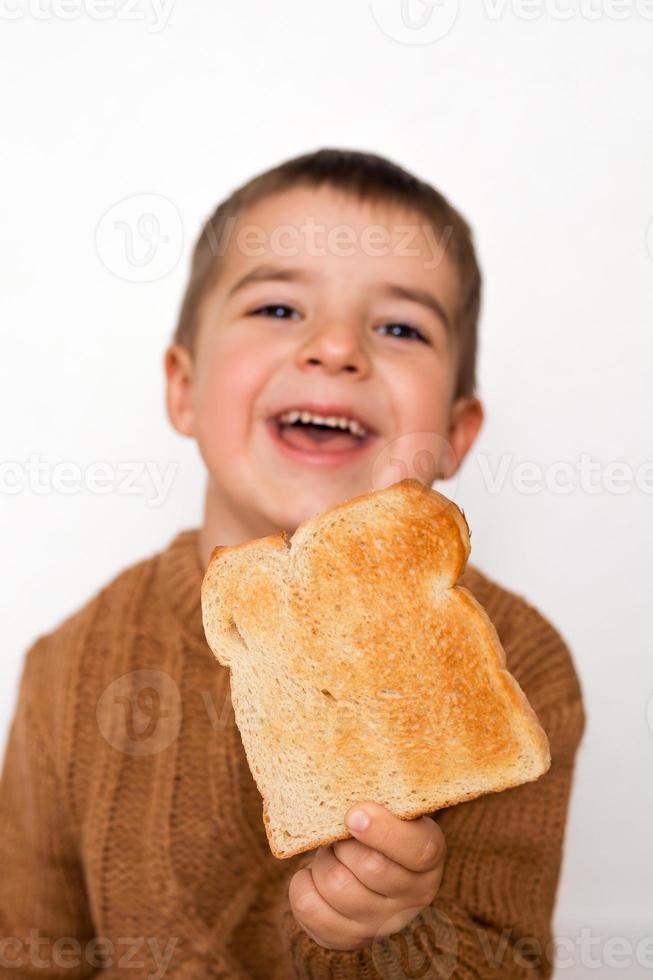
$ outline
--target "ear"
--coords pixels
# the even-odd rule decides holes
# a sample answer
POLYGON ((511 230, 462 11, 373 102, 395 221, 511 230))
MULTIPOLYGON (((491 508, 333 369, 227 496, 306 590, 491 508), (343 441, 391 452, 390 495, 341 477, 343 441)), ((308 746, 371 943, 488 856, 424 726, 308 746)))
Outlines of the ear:
POLYGON ((193 436, 195 416, 194 407, 194 366, 191 354, 187 349, 177 344, 172 344, 166 349, 164 357, 164 368, 166 376, 166 404, 168 416, 173 427, 182 435, 193 436))
POLYGON ((482 404, 477 397, 465 396, 456 400, 451 409, 449 426, 448 439, 451 451, 446 457, 444 479, 452 477, 462 464, 466 455, 476 438, 484 420, 484 410, 482 404))

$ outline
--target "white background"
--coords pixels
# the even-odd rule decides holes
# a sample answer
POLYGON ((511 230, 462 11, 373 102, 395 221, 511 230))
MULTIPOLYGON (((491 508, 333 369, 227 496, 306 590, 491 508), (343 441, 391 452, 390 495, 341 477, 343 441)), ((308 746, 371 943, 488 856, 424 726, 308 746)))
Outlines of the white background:
POLYGON ((193 239, 201 221, 219 199, 254 173, 287 157, 325 145, 383 152, 444 190, 474 225, 485 281, 478 385, 488 413, 483 431, 451 492, 463 507, 473 531, 472 562, 543 610, 570 644, 581 676, 589 722, 578 762, 555 925, 566 939, 558 976, 649 975, 636 941, 651 933, 653 695, 650 625, 653 476, 636 468, 650 460, 653 263, 653 58, 653 4, 570 0, 523 5, 486 0, 457 12, 448 0, 430 9, 418 0, 402 22, 400 1, 307 3, 303 0, 217 4, 188 0, 160 9, 147 0, 128 8, 124 1, 0 0, 1 198, 2 460, 13 462, 11 481, 24 477, 19 493, 2 492, 3 550, 0 740, 6 738, 23 654, 33 639, 80 605, 118 570, 164 546, 178 529, 199 523, 204 474, 195 447, 172 432, 164 415, 162 355, 175 321, 193 239), (157 507, 147 493, 36 492, 25 476, 30 453, 52 470, 56 463, 148 461, 175 469, 171 491, 157 507), (142 264, 148 246, 134 237, 133 282, 125 280, 125 249, 107 231, 117 219, 133 223, 138 201, 104 215, 123 198, 156 194, 165 241, 153 263, 142 264), (595 463, 594 493, 577 476, 564 494, 543 483, 528 494, 519 482, 519 463, 535 462, 550 481, 560 460, 576 467, 584 454, 595 463), (619 493, 609 466, 627 464, 619 493), (491 476, 503 461, 505 481, 493 486, 491 476))

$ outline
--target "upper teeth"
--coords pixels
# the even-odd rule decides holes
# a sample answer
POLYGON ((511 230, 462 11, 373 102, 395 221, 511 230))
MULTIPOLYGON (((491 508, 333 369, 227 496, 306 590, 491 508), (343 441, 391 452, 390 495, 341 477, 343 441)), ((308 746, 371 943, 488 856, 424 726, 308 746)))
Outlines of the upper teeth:
POLYGON ((280 422, 285 423, 292 424, 299 420, 303 423, 311 423, 330 426, 336 428, 347 429, 357 436, 365 436, 367 432, 356 420, 345 417, 330 416, 324 417, 305 410, 291 410, 280 416, 280 422))

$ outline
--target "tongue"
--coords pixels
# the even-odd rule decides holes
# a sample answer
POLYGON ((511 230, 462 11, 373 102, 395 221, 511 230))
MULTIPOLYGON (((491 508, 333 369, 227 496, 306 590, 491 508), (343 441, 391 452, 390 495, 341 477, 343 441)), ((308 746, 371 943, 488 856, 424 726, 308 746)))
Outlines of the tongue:
POLYGON ((314 451, 324 451, 335 452, 350 449, 361 441, 349 431, 335 429, 331 430, 310 424, 282 426, 281 436, 287 443, 299 449, 314 451))

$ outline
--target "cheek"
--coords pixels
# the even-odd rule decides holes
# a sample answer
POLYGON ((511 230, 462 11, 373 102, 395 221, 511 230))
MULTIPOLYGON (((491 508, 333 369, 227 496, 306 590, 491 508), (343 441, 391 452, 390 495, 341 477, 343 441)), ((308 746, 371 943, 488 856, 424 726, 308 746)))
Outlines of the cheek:
POLYGON ((405 365, 393 365, 393 369, 388 374, 387 382, 393 392, 393 399, 400 421, 400 428, 404 431, 433 430, 439 432, 446 418, 446 408, 449 388, 445 370, 440 360, 430 354, 405 365))
POLYGON ((205 443, 209 441, 219 448, 226 450, 234 449, 246 437, 253 418, 253 411, 257 397, 267 378, 268 372, 268 360, 259 349, 255 350, 253 344, 240 343, 218 345, 212 350, 199 384, 196 404, 198 436, 205 443))
POLYGON ((395 430, 395 434, 382 446, 374 463, 374 479, 378 487, 387 486, 403 477, 413 477, 431 486, 448 469, 451 453, 448 438, 448 379, 442 363, 436 361, 431 353, 422 358, 398 365, 395 361, 385 378, 392 402, 395 430))

